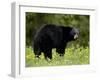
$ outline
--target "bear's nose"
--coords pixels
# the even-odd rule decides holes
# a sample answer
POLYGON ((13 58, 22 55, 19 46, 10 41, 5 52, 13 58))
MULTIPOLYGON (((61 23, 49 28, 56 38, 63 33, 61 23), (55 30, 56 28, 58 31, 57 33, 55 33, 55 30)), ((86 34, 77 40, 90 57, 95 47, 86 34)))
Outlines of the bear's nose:
POLYGON ((75 34, 74 37, 74 39, 77 39, 78 38, 78 34, 75 34))

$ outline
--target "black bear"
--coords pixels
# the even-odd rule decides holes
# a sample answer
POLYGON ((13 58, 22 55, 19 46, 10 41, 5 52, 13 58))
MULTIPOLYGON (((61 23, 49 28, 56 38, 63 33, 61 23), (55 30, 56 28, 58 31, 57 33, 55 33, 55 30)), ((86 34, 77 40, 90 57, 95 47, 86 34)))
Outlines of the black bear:
POLYGON ((55 48, 56 48, 56 53, 57 51, 60 56, 64 56, 65 52, 65 49, 68 42, 75 40, 78 38, 79 32, 76 28, 73 28, 69 26, 64 27, 66 26, 59 26, 52 24, 48 24, 44 26, 39 29, 36 33, 34 37, 33 44, 33 48, 35 56, 35 57, 39 58, 39 57, 41 54, 42 51, 44 54, 45 59, 52 59, 52 49, 55 48))

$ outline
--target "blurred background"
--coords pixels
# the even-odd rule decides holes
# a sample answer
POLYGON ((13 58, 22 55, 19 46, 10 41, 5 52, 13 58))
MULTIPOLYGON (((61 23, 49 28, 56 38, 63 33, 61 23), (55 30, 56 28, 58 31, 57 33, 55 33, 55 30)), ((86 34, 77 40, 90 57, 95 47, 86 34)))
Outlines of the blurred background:
POLYGON ((78 28, 80 33, 79 38, 77 41, 74 41, 68 44, 76 45, 75 46, 77 45, 85 47, 89 46, 89 22, 90 18, 89 15, 84 15, 68 14, 58 14, 44 13, 40 13, 26 12, 26 46, 29 47, 27 46, 32 46, 32 39, 33 39, 36 32, 39 28, 45 24, 53 24, 57 25, 70 26, 78 28))

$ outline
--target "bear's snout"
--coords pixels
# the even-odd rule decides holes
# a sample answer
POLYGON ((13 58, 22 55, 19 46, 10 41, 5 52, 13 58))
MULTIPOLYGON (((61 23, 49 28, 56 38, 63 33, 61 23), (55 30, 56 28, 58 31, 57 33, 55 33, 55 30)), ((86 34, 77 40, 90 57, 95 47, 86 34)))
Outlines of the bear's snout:
POLYGON ((74 37, 75 40, 78 39, 78 34, 75 34, 74 37))

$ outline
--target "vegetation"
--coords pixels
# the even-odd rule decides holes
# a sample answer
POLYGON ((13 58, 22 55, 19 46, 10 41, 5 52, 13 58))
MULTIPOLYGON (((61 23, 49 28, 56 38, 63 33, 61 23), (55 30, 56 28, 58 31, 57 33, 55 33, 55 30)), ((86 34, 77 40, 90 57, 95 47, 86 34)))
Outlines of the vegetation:
POLYGON ((27 67, 38 66, 48 66, 65 65, 74 65, 89 64, 89 25, 90 27, 89 23, 90 19, 89 15, 82 15, 66 14, 58 14, 44 13, 40 13, 26 12, 26 40, 26 58, 25 56, 26 61, 26 65, 27 67), (34 53, 32 47, 32 41, 36 32, 38 29, 39 28, 45 24, 51 24, 67 26, 72 26, 78 28, 80 33, 79 38, 77 41, 69 43, 69 45, 68 45, 66 50, 65 51, 65 56, 63 57, 59 57, 59 56, 55 51, 55 49, 52 50, 53 55, 53 59, 50 61, 46 61, 44 58, 43 54, 41 55, 41 59, 37 59, 34 57, 34 53))
POLYGON ((68 48, 65 50, 65 54, 64 57, 60 57, 56 52, 54 48, 52 51, 53 55, 53 59, 49 61, 46 61, 43 54, 42 54, 40 59, 36 59, 34 55, 34 53, 31 47, 27 47, 26 50, 26 67, 30 67, 41 66, 54 66, 69 65, 76 65, 89 64, 89 48, 87 47, 83 48, 85 47, 81 47, 77 46, 78 47, 71 46, 73 47, 68 48))

